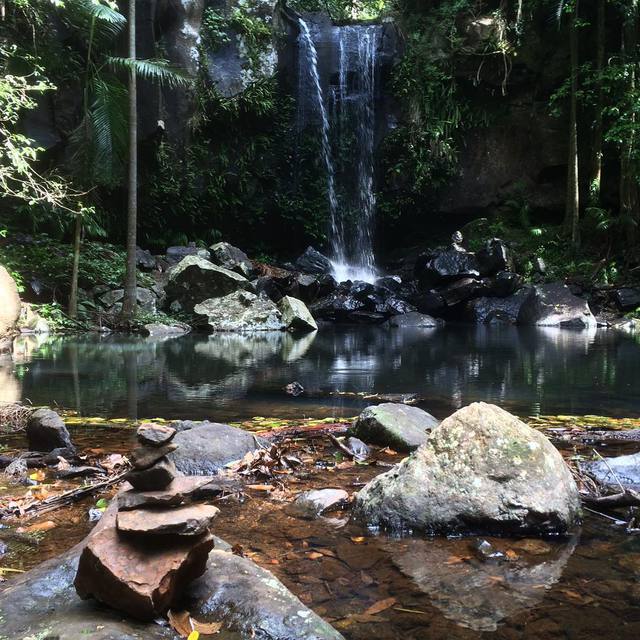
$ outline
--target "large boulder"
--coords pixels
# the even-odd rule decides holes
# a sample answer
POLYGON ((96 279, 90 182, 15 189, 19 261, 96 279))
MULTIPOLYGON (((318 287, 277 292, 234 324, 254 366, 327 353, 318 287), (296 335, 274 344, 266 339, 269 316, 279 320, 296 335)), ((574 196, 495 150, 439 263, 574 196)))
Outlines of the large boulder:
POLYGON ((493 238, 486 241, 479 251, 476 252, 476 258, 481 275, 492 275, 500 271, 505 271, 509 270, 511 261, 509 257, 507 248, 504 242, 497 238, 493 238))
POLYGON ((284 296, 277 305, 282 313, 282 320, 287 329, 294 331, 308 332, 318 329, 318 326, 306 305, 299 299, 289 296, 284 296))
POLYGON ((296 273, 293 277, 288 287, 288 294, 301 300, 308 304, 332 292, 337 288, 338 284, 331 274, 314 274, 296 273))
POLYGON ((514 324, 518 323, 519 315, 523 305, 533 293, 533 287, 526 287, 510 296, 502 298, 494 297, 481 297, 467 302, 463 315, 466 320, 476 323, 487 324, 514 324))
POLYGON ((165 259, 169 265, 175 265, 187 257, 196 256, 206 260, 210 260, 210 252, 206 249, 196 247, 194 243, 187 246, 172 246, 167 249, 165 259))
POLYGON ((483 403, 474 403, 453 414, 432 431, 427 443, 391 470, 377 477, 358 493, 354 515, 368 524, 397 531, 416 530, 432 533, 466 533, 484 531, 502 534, 550 534, 565 533, 575 525, 580 515, 580 499, 573 477, 561 456, 545 436, 497 406, 483 403))
POLYGON ((330 274, 332 271, 332 265, 330 260, 311 246, 309 246, 301 256, 295 261, 295 267, 302 272, 306 274, 330 274))
POLYGON ((640 308, 640 287, 624 287, 613 291, 613 297, 616 304, 621 311, 631 311, 640 308))
POLYGON ((281 311, 267 296, 258 296, 248 291, 238 291, 222 297, 208 299, 194 306, 193 310, 195 314, 205 317, 209 328, 213 331, 251 332, 258 331, 280 331, 286 328, 281 311))
POLYGON ((35 451, 50 451, 60 448, 64 448, 73 449, 71 438, 62 418, 54 411, 46 408, 42 408, 32 412, 28 420, 26 428, 26 433, 29 449, 35 451))
POLYGON ((430 430, 438 425, 438 420, 428 413, 416 407, 397 403, 385 403, 368 407, 354 420, 353 431, 354 435, 366 442, 390 447, 399 451, 412 451, 427 441, 430 430))
POLYGON ((465 277, 475 278, 480 276, 479 266, 475 254, 453 247, 439 249, 420 256, 416 263, 415 274, 418 278, 422 286, 435 285, 465 277))
POLYGON ((203 422, 193 423, 191 427, 181 431, 176 435, 173 441, 178 446, 177 450, 169 454, 169 458, 174 462, 178 470, 187 475, 213 475, 230 462, 243 458, 246 454, 259 448, 258 441, 254 435, 241 429, 220 423, 203 422))
POLYGON ((167 298, 174 303, 178 303, 181 309, 188 312, 192 312, 196 304, 214 298, 219 298, 238 291, 253 291, 253 286, 244 276, 214 264, 197 256, 187 256, 171 271, 166 289, 167 298))
MULTIPOLYGON (((122 304, 124 297, 124 289, 116 289, 108 291, 98 298, 100 303, 109 313, 118 314, 122 311, 122 304)), ((153 291, 149 289, 141 287, 136 287, 136 293, 137 305, 139 310, 147 313, 156 314, 157 297, 153 291)))
POLYGON ((212 262, 227 269, 238 273, 247 278, 251 277, 255 270, 251 261, 246 254, 240 249, 226 242, 218 242, 210 247, 211 257, 212 262))
POLYGON ((521 308, 518 318, 519 324, 541 326, 556 326, 578 328, 587 328, 596 327, 597 323, 590 309, 587 301, 574 295, 564 283, 553 283, 534 287, 533 294, 526 299, 521 308))
POLYGON ((4 267, 0 265, 0 336, 12 330, 15 326, 20 314, 21 304, 17 286, 14 280, 4 267))

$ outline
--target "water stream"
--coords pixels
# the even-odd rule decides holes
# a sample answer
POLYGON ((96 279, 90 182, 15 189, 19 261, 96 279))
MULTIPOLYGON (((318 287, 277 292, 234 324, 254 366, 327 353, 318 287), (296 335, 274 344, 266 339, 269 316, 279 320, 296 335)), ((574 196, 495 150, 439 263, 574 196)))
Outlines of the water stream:
POLYGON ((330 216, 330 239, 333 274, 338 281, 351 280, 374 281, 376 277, 372 232, 375 219, 374 164, 376 61, 381 34, 381 25, 354 25, 329 28, 328 33, 318 30, 313 33, 307 22, 300 18, 299 94, 300 100, 309 100, 320 126, 321 151, 326 172, 326 186, 330 216), (318 50, 320 45, 326 48, 325 57, 338 67, 326 80, 321 73, 318 50), (323 89, 323 80, 328 87, 323 89))

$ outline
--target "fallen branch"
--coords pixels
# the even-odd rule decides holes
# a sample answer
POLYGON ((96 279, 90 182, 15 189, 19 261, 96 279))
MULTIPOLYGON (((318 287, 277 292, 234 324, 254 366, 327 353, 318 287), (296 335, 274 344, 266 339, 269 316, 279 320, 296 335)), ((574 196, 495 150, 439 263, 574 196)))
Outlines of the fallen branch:
POLYGON ((335 446, 337 447, 350 458, 356 460, 362 461, 365 458, 354 453, 351 449, 341 442, 331 433, 327 433, 328 437, 335 446))

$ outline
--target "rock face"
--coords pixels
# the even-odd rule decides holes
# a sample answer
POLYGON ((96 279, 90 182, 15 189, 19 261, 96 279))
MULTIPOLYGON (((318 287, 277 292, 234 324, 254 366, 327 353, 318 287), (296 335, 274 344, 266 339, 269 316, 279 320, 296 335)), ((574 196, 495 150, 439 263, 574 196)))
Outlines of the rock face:
POLYGON ((554 283, 534 287, 533 295, 527 298, 521 308, 518 318, 519 324, 542 326, 558 326, 578 328, 584 328, 595 327, 597 323, 586 301, 572 294, 568 287, 561 283, 554 283))
POLYGON ((210 247, 212 262, 224 268, 238 273, 247 278, 252 277, 254 270, 253 266, 247 255, 240 249, 226 242, 219 242, 210 247))
POLYGON ((499 407, 483 403, 474 403, 453 414, 433 430, 428 442, 390 471, 375 478, 358 494, 354 515, 372 526, 379 526, 397 531, 416 530, 433 533, 467 533, 479 531, 540 534, 565 533, 577 522, 580 514, 580 501, 576 485, 560 454, 545 437, 499 407))
POLYGON ((195 305, 193 309, 195 313, 206 318, 208 325, 212 331, 250 332, 255 331, 277 331, 285 329, 285 324, 280 310, 269 298, 256 295, 247 291, 238 291, 222 297, 207 299, 200 303, 195 305))
POLYGON ((366 442, 390 447, 398 451, 412 451, 427 441, 431 429, 438 425, 437 419, 421 409, 403 404, 389 403, 367 407, 354 422, 353 429, 354 435, 366 442))
POLYGON ((116 511, 112 507, 103 517, 104 523, 90 534, 80 557, 74 585, 79 596, 84 599, 94 598, 137 619, 150 620, 164 613, 181 591, 194 579, 204 573, 208 555, 213 547, 213 536, 207 532, 195 538, 189 536, 157 541, 148 538, 138 541, 120 536, 115 525, 116 511))
POLYGON ((116 520, 118 532, 140 535, 187 536, 198 536, 206 532, 219 512, 219 508, 209 505, 198 504, 194 505, 180 506, 169 509, 155 509, 149 508, 119 511, 116 520))
POLYGON ((55 411, 48 409, 38 409, 31 414, 27 423, 26 429, 26 433, 29 449, 36 451, 51 451, 58 448, 66 448, 73 449, 74 447, 67 429, 62 419, 55 411))
POLYGON ((213 298, 218 298, 239 291, 250 291, 254 288, 245 277, 235 272, 216 265, 198 256, 191 255, 185 258, 171 271, 166 289, 167 299, 173 303, 178 303, 181 309, 190 312, 194 311, 194 306, 203 301, 213 298))
POLYGON ((441 319, 436 319, 426 314, 415 312, 411 312, 391 317, 385 324, 386 327, 393 328, 415 327, 424 328, 436 328, 444 325, 444 321, 441 319))
POLYGON ((277 305, 282 313, 282 321, 289 330, 294 331, 306 332, 319 329, 307 306, 300 300, 290 296, 284 296, 277 305))
POLYGON ((173 440, 180 447, 168 457, 175 463, 179 471, 187 475, 213 475, 230 462, 241 459, 245 454, 258 448, 255 438, 251 433, 228 425, 217 423, 203 422, 178 433, 173 440))
POLYGON ((21 303, 16 284, 6 269, 0 265, 0 337, 9 331, 14 328, 20 314, 21 303))
POLYGON ((305 274, 330 274, 332 270, 332 266, 330 260, 312 247, 310 245, 301 256, 296 260, 295 267, 305 274))

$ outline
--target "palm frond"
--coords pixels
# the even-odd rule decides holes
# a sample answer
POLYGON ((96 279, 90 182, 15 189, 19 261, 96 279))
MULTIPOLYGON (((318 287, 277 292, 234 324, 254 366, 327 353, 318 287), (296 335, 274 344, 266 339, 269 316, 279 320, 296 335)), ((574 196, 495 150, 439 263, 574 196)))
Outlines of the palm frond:
POLYGON ((167 60, 153 59, 142 60, 120 57, 108 56, 107 60, 109 65, 113 68, 117 70, 135 71, 136 75, 144 79, 154 81, 170 87, 185 86, 190 84, 192 80, 185 71, 173 66, 167 60))
POLYGON ((112 40, 119 35, 124 28, 127 22, 125 16, 105 4, 91 0, 67 0, 64 6, 64 16, 78 27, 84 27, 87 31, 89 26, 93 21, 95 29, 95 33, 98 39, 103 41, 112 40))

